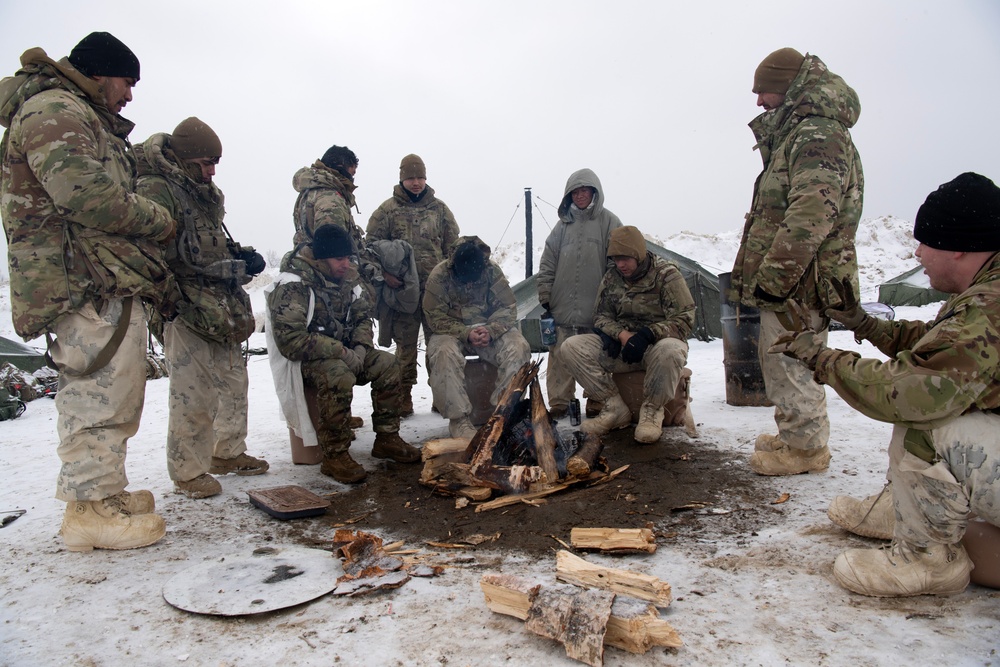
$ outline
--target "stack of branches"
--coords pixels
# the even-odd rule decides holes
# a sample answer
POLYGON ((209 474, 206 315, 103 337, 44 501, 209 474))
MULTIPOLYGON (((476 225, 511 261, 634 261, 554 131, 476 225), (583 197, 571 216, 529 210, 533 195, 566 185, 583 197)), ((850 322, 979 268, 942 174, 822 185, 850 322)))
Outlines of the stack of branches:
POLYGON ((486 500, 495 492, 502 494, 545 494, 564 488, 572 483, 606 477, 606 463, 600 457, 602 445, 599 437, 576 432, 569 434, 559 433, 549 415, 537 377, 540 361, 527 363, 519 369, 499 399, 493 414, 470 441, 453 438, 428 441, 423 448, 424 468, 420 482, 443 494, 464 496, 474 500, 486 500))

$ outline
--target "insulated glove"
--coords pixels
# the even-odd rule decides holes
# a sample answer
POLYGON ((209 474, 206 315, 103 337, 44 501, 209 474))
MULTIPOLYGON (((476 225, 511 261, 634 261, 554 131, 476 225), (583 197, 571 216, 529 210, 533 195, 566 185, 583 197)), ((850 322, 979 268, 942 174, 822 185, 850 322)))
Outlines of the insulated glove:
POLYGON ((859 328, 869 316, 861 306, 857 297, 854 292, 850 278, 845 277, 840 281, 832 281, 832 285, 837 293, 841 302, 841 306, 827 308, 824 312, 826 316, 843 324, 846 329, 853 331, 859 328))
POLYGON ((602 344, 602 349, 607 353, 610 358, 614 359, 618 358, 621 352, 622 346, 619 340, 609 335, 599 328, 594 328, 593 332, 601 338, 602 344))
POLYGON ((246 271, 248 275, 255 276, 261 273, 266 267, 266 263, 263 257, 251 247, 246 247, 237 252, 237 259, 243 260, 246 265, 246 271))
POLYGON ((632 336, 628 340, 622 348, 621 354, 622 360, 628 363, 633 364, 641 362, 648 347, 656 342, 656 338, 652 332, 648 327, 642 327, 632 336))

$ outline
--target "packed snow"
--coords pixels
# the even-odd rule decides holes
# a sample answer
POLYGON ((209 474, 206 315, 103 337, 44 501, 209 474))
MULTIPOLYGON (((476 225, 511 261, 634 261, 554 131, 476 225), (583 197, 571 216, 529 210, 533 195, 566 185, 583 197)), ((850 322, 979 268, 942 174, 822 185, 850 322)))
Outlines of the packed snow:
MULTIPOLYGON (((322 494, 345 489, 312 467, 291 465, 286 427, 280 420, 266 356, 250 359, 249 452, 269 459, 272 467, 265 477, 222 477, 223 494, 206 500, 191 500, 173 493, 164 463, 168 379, 149 381, 141 429, 129 443, 128 470, 131 489, 150 488, 169 529, 165 538, 151 547, 132 551, 66 552, 57 533, 65 505, 53 498, 57 466, 54 403, 45 399, 33 401, 20 419, 1 423, 0 465, 7 481, 0 489, 0 510, 26 509, 27 513, 0 530, 7 554, 0 578, 0 664, 5 665, 475 665, 573 665, 560 644, 525 632, 522 621, 488 611, 478 584, 481 574, 500 571, 552 584, 556 558, 533 559, 480 546, 461 555, 439 554, 449 565, 441 577, 413 580, 398 590, 354 599, 327 595, 306 604, 262 615, 226 618, 193 614, 169 606, 161 595, 168 579, 198 563, 247 555, 257 547, 329 540, 309 528, 309 520, 277 522, 247 503, 247 489, 296 483, 322 494)), ((860 597, 842 589, 832 580, 832 561, 845 548, 878 545, 875 541, 850 536, 831 524, 824 511, 835 494, 866 495, 882 487, 890 426, 865 419, 828 390, 833 460, 828 473, 779 478, 777 484, 790 500, 773 506, 773 523, 769 529, 710 542, 661 539, 655 555, 628 557, 585 556, 596 563, 649 573, 671 584, 675 600, 661 615, 679 631, 685 646, 636 656, 610 647, 604 653, 605 665, 902 665, 913 664, 1000 665, 1000 592, 975 586, 954 597, 889 600, 860 597)), ((756 435, 775 428, 769 408, 735 407, 726 404, 721 341, 691 342, 693 412, 701 432, 698 446, 713 446, 749 458, 756 435)), ((915 266, 909 223, 892 217, 864 221, 858 234, 863 299, 873 299, 879 282, 915 266)), ((687 232, 659 240, 663 245, 701 262, 715 272, 729 270, 739 242, 739 233, 706 236, 687 232)), ((446 421, 430 411, 430 393, 423 374, 413 396, 417 415, 402 422, 402 436, 415 443, 447 434, 446 421)), ((514 282, 524 274, 523 245, 498 248, 495 255, 514 282)), ((374 436, 368 427, 361 429, 351 452, 375 476, 383 464, 367 455, 374 436)), ((877 356, 873 347, 856 344, 850 332, 832 332, 831 345, 877 356)), ((0 295, 0 334, 13 338, 7 286, 0 295)), ((897 318, 929 319, 938 307, 897 308, 897 318)), ((368 391, 355 393, 355 413, 369 419, 368 391)), ((262 309, 263 276, 250 285, 256 311, 262 309)), ((255 334, 250 346, 263 347, 263 335, 255 334)), ((434 552, 427 544, 406 547, 434 552)))

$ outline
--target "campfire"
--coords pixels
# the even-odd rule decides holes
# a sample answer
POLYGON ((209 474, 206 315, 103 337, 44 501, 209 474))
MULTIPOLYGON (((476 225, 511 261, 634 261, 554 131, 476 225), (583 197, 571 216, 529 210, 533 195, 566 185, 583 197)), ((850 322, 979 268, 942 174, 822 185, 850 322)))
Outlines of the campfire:
POLYGON ((549 416, 537 376, 540 362, 529 362, 520 368, 499 399, 493 414, 470 441, 452 438, 428 441, 423 448, 424 467, 420 482, 440 493, 481 501, 489 500, 494 494, 519 496, 512 502, 547 495, 581 482, 591 483, 606 481, 622 471, 609 473, 606 462, 600 456, 603 445, 599 437, 578 432, 568 433, 557 430, 549 416))

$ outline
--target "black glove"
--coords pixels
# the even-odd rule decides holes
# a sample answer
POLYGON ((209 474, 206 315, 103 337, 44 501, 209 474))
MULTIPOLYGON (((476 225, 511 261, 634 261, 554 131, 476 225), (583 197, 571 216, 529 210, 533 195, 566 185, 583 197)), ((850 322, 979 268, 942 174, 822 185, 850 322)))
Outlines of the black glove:
POLYGON ((755 288, 754 293, 754 297, 762 301, 774 303, 777 303, 785 301, 786 297, 773 295, 765 291, 758 285, 755 288))
POLYGON ((648 347, 656 342, 656 338, 652 332, 648 327, 643 327, 627 340, 621 351, 621 359, 627 363, 632 364, 641 362, 648 347))
POLYGON ((602 344, 602 349, 606 352, 611 359, 617 359, 622 350, 622 345, 618 339, 609 335, 599 328, 594 328, 593 332, 601 338, 602 344))
POLYGON ((861 306, 855 293, 850 278, 845 277, 840 281, 832 280, 832 285, 839 297, 841 303, 839 307, 829 307, 824 312, 826 316, 843 324, 846 329, 854 331, 860 327, 869 316, 861 306))
POLYGON ((540 305, 544 308, 543 309, 546 314, 550 313, 550 304, 548 303, 543 303, 540 305))
POLYGON ((255 276, 261 273, 266 267, 266 263, 262 255, 251 248, 243 248, 237 252, 237 259, 243 260, 246 265, 246 271, 248 275, 255 276))

